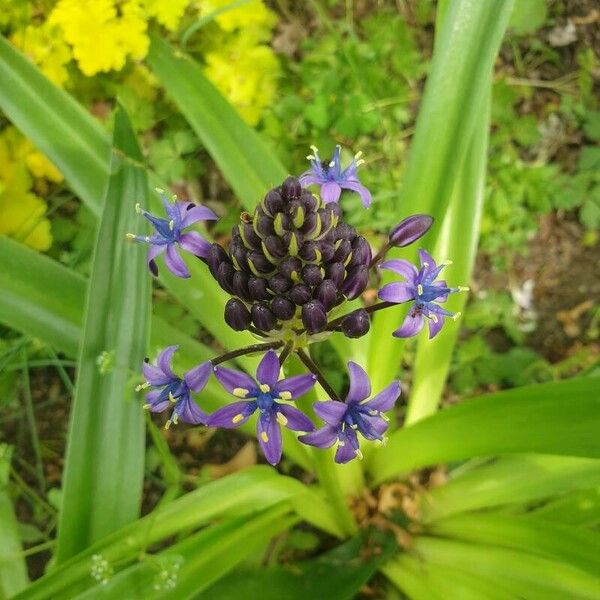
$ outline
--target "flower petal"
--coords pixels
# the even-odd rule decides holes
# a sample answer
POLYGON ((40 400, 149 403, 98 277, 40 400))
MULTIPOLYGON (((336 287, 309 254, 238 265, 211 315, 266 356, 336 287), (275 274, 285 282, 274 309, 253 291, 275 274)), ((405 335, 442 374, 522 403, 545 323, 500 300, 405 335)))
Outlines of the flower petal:
POLYGON ((166 245, 150 244, 148 251, 147 258, 147 264, 149 269, 154 276, 158 276, 158 268, 155 259, 161 254, 162 254, 167 247, 166 245))
POLYGON ((164 411, 171 403, 168 394, 167 390, 152 390, 146 394, 146 402, 148 409, 152 412, 159 413, 164 411))
POLYGON ((369 207, 372 201, 372 197, 370 191, 361 183, 357 181, 347 181, 340 182, 340 186, 345 189, 348 189, 358 193, 360 196, 364 207, 367 208, 369 207))
POLYGON ((165 264, 170 271, 175 275, 182 278, 189 278, 190 274, 185 263, 179 254, 175 244, 171 243, 166 246, 165 264))
POLYGON ((424 249, 419 249, 418 253, 421 266, 426 268, 426 272, 428 272, 436 269, 437 267, 436 263, 432 256, 424 249))
POLYGON ((371 385, 367 374, 363 368, 353 361, 348 361, 348 367, 350 374, 350 386, 346 398, 346 404, 356 403, 368 398, 371 392, 371 385))
POLYGON ((313 374, 304 374, 286 378, 276 383, 272 390, 280 395, 280 396, 286 392, 290 393, 290 398, 281 398, 284 399, 291 399, 296 398, 304 394, 308 391, 313 388, 317 380, 316 376, 313 374))
POLYGON ((393 282, 383 286, 378 292, 378 298, 384 301, 398 304, 410 301, 415 299, 414 288, 413 283, 401 282, 393 282))
POLYGON ((405 318, 401 327, 394 331, 392 335, 395 337, 404 338, 412 337, 418 334, 421 330, 424 324, 424 317, 420 312, 414 313, 410 311, 405 318))
POLYGON ((188 392, 181 397, 176 404, 174 411, 180 421, 192 424, 205 424, 209 416, 199 408, 188 392))
POLYGON ((370 415, 363 412, 360 412, 356 419, 358 429, 365 439, 372 440, 382 440, 384 434, 388 428, 388 424, 381 416, 375 415, 370 415))
POLYGON ((353 429, 347 427, 339 436, 338 447, 335 456, 335 462, 341 464, 347 463, 356 457, 359 446, 357 435, 353 429))
POLYGON ((272 389, 278 381, 280 370, 280 364, 278 356, 274 350, 269 350, 260 361, 256 373, 256 378, 259 384, 266 384, 272 389))
POLYGON ((222 367, 215 367, 214 371, 217 378, 220 383, 226 390, 235 395, 240 394, 239 390, 246 390, 247 394, 243 397, 247 397, 253 392, 257 391, 257 384, 250 376, 245 373, 238 371, 222 367))
POLYGON ((218 220, 217 215, 210 209, 206 207, 198 205, 188 210, 187 207, 191 203, 185 203, 186 207, 181 224, 182 229, 199 221, 218 220))
POLYGON ((315 430, 314 424, 312 422, 307 416, 298 409, 289 405, 277 403, 277 411, 283 415, 287 421, 284 426, 291 430, 305 432, 311 432, 315 430))
POLYGON ((320 185, 325 182, 324 177, 316 174, 314 174, 312 170, 308 170, 299 176, 299 180, 302 186, 316 185, 320 185))
POLYGON ((341 187, 336 182, 328 181, 321 186, 320 193, 321 198, 325 204, 338 201, 341 194, 341 187))
POLYGON ((402 259, 393 259, 382 262, 379 268, 390 270, 405 278, 409 282, 414 282, 418 274, 418 270, 413 264, 406 260, 402 259))
POLYGON ((331 425, 325 425, 325 426, 311 433, 299 436, 298 440, 305 444, 321 448, 327 448, 332 446, 337 438, 339 428, 331 425))
POLYGON ((401 394, 401 387, 399 381, 394 381, 371 399, 363 405, 370 410, 375 410, 384 412, 391 410, 401 394))
POLYGON ((206 385, 213 370, 213 367, 210 361, 202 363, 193 369, 187 372, 184 376, 184 381, 191 390, 195 392, 200 392, 206 385))
POLYGON ((346 403, 332 400, 327 401, 317 402, 312 405, 315 412, 322 420, 331 425, 339 425, 341 422, 348 408, 346 403))
POLYGON ((229 404, 219 409, 206 418, 206 425, 212 427, 217 427, 229 429, 238 427, 244 424, 248 419, 257 409, 257 403, 254 401, 240 401, 229 404))
POLYGON ((167 375, 172 379, 176 379, 177 377, 173 371, 172 372, 171 364, 174 353, 176 352, 179 346, 177 345, 171 345, 164 349, 158 356, 156 362, 157 367, 166 375, 167 375))
POLYGON ((210 252, 211 244, 202 237, 198 232, 190 231, 179 236, 179 244, 182 249, 196 256, 203 258, 208 258, 210 252))
POLYGON ((142 369, 145 380, 153 386, 157 387, 161 387, 173 381, 174 377, 169 374, 165 374, 160 368, 145 361, 144 361, 142 365, 142 369))
POLYGON ((257 422, 257 438, 264 454, 268 462, 273 465, 277 464, 280 461, 282 453, 282 439, 280 427, 275 415, 275 411, 270 410, 261 413, 257 422))
POLYGON ((438 316, 435 320, 430 318, 428 323, 429 331, 429 339, 433 339, 441 330, 443 326, 445 320, 445 316, 438 316))

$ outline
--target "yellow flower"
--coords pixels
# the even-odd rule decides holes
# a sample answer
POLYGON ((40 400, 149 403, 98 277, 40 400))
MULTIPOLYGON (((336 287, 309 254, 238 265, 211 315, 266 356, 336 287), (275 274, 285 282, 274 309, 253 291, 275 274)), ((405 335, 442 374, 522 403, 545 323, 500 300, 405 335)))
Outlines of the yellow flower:
POLYGON ((150 17, 154 17, 157 21, 171 31, 176 30, 187 6, 190 4, 190 0, 143 0, 144 7, 147 13, 150 17))
MULTIPOLYGON (((217 24, 226 32, 232 32, 236 30, 243 30, 247 34, 251 32, 255 35, 257 41, 269 39, 270 31, 277 21, 277 17, 270 9, 266 7, 262 0, 251 0, 250 2, 241 5, 233 9, 228 10, 216 17, 217 24)), ((202 0, 199 4, 203 14, 208 14, 225 6, 231 4, 231 0, 202 0)))
POLYGON ((49 79, 57 85, 62 87, 68 79, 69 75, 66 66, 72 57, 68 45, 63 41, 59 29, 46 22, 38 27, 30 25, 21 30, 14 33, 11 37, 12 43, 31 59, 49 79))
POLYGON ((53 242, 50 231, 50 223, 45 217, 47 206, 43 200, 30 191, 32 180, 23 159, 27 151, 27 147, 24 143, 24 139, 15 128, 9 127, 3 131, 0 137, 0 163, 2 167, 0 174, 0 234, 8 235, 38 250, 48 250, 53 242))
POLYGON ((127 0, 119 4, 118 13, 114 0, 59 0, 49 17, 48 22, 60 26, 64 34, 64 39, 71 45, 74 56, 82 72, 89 77, 99 72, 123 69, 128 57, 140 60, 146 55, 149 43, 145 15, 139 3, 135 0, 127 0))

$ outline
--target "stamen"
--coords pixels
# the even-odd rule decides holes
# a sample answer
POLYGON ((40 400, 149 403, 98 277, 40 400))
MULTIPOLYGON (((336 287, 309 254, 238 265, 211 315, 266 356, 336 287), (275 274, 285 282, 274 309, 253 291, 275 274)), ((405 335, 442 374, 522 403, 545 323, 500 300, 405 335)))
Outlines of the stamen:
POLYGON ((167 431, 170 428, 171 424, 171 419, 170 419, 165 423, 165 427, 164 427, 167 431))
POLYGON ((341 440, 338 440, 338 447, 343 447, 345 446, 345 442, 341 440))
POLYGON ((318 150, 316 146, 314 145, 310 145, 310 149, 314 152, 312 153, 318 153, 318 150))
POLYGON ((260 390, 264 393, 266 393, 270 391, 270 386, 267 384, 260 384, 260 390))
POLYGON ((286 426, 288 422, 287 416, 286 418, 281 412, 277 412, 276 418, 277 420, 282 426, 286 426))
POLYGON ((164 193, 164 189, 157 187, 156 186, 155 190, 157 193, 162 194, 164 193))
POLYGON ((143 383, 136 386, 135 391, 138 392, 144 389, 151 387, 151 384, 147 381, 143 383))
POLYGON ((453 261, 448 259, 445 259, 441 264, 441 265, 448 266, 453 264, 453 261))
POLYGON ((170 230, 173 230, 174 228, 174 220, 170 220, 169 222, 169 226, 170 230))
POLYGON ((364 159, 360 159, 356 161, 356 166, 360 166, 365 163, 365 160, 364 159))
POLYGON ((352 424, 351 423, 350 428, 354 430, 358 429, 358 425, 356 424, 352 424))
POLYGON ((361 460, 363 459, 363 455, 360 449, 356 449, 355 452, 356 455, 359 460, 361 460))
POLYGON ((417 288, 417 292, 419 296, 423 295, 423 286, 420 284, 418 284, 417 288))
POLYGON ((354 160, 359 160, 363 154, 363 151, 360 151, 356 153, 354 157, 356 159, 354 160))
POLYGON ((315 156, 311 154, 309 155, 307 155, 306 158, 308 160, 316 160, 315 156))
POLYGON ((292 399, 292 395, 291 392, 287 391, 282 391, 280 392, 279 393, 279 398, 283 400, 290 400, 292 399))
POLYGON ((141 204, 140 203, 136 203, 135 205, 135 209, 136 213, 141 214, 142 212, 141 204))
POLYGON ((385 421, 388 422, 390 421, 390 419, 386 414, 382 412, 379 416, 385 421))
POLYGON ((335 166, 335 161, 332 160, 332 162, 331 160, 328 166, 331 168, 335 166))
POLYGON ((125 235, 126 239, 131 241, 136 239, 136 235, 132 233, 126 233, 125 235))
POLYGON ((172 403, 176 403, 177 401, 177 399, 173 396, 172 392, 169 392, 169 401, 172 403))
POLYGON ((470 287, 466 286, 458 286, 458 288, 457 288, 459 292, 463 292, 470 291, 470 287))
POLYGON ((149 403, 145 403, 143 406, 143 409, 150 409, 150 405, 151 406, 149 403))
POLYGON ((264 443, 268 443, 269 439, 269 438, 266 432, 264 431, 262 432, 261 433, 261 438, 264 443))
POLYGON ((434 323, 438 323, 438 319, 437 315, 431 313, 430 318, 434 323))
POLYGON ((232 419, 232 423, 236 424, 243 420, 244 416, 243 414, 239 413, 240 414, 236 414, 232 419))
POLYGON ((452 317, 453 321, 457 321, 460 317, 462 313, 460 312, 456 312, 452 317))
POLYGON ((369 409, 369 414, 373 416, 377 416, 379 412, 379 411, 375 409, 371 409, 370 411, 369 409))
POLYGON ((234 388, 233 392, 231 393, 236 396, 241 398, 245 398, 249 392, 250 391, 244 388, 234 388))
POLYGON ((429 263, 427 262, 423 262, 423 266, 424 268, 428 268, 429 267, 429 263))

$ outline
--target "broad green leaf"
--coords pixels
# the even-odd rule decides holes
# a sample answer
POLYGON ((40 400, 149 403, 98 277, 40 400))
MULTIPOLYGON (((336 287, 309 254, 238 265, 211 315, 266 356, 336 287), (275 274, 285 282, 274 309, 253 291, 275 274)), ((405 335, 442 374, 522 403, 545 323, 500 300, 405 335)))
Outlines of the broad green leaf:
POLYGON ((28 583, 27 567, 22 552, 22 547, 18 524, 14 511, 11 497, 8 489, 9 471, 12 452, 10 447, 5 444, 0 444, 0 600, 8 599, 26 587, 28 583))
POLYGON ((532 513, 535 517, 546 520, 556 521, 574 526, 591 527, 597 526, 600 522, 600 486, 596 486, 595 488, 572 493, 557 498, 544 504, 532 513))
MULTIPOLYGON (((512 7, 512 0, 498 0, 494 2, 482 2, 478 0, 457 0, 449 5, 436 40, 433 58, 418 117, 400 198, 404 208, 398 211, 398 218, 416 212, 430 214, 440 222, 445 214, 455 185, 461 171, 489 90, 490 75, 512 7)), ((375 390, 386 385, 397 372, 402 344, 390 335, 399 325, 404 312, 400 309, 390 309, 377 314, 370 336, 370 351, 369 370, 375 390)), ((439 231, 435 228, 417 246, 430 247, 439 231)))
POLYGON ((280 183, 287 176, 287 171, 270 151, 256 132, 246 125, 234 109, 205 77, 200 66, 188 56, 175 49, 156 35, 152 35, 150 49, 147 60, 150 67, 196 133, 223 173, 231 187, 246 209, 253 210, 255 205, 264 195, 268 189, 280 183))
POLYGON ((600 586, 600 578, 562 562, 548 559, 511 549, 501 548, 494 545, 475 544, 428 537, 418 537, 415 542, 411 551, 425 563, 437 564, 477 575, 510 591, 520 598, 531 600, 597 599, 600 586))
POLYGON ((335 522, 327 505, 307 486, 294 479, 280 475, 270 467, 259 466, 250 468, 203 486, 169 503, 101 540, 51 571, 33 584, 16 598, 32 600, 73 597, 69 590, 92 586, 95 582, 90 578, 91 558, 94 554, 100 555, 110 563, 124 566, 137 560, 146 549, 164 540, 207 524, 216 519, 242 517, 248 518, 251 514, 272 507, 285 501, 297 503, 298 507, 307 513, 314 513, 318 523, 330 522, 335 529, 335 522))
POLYGON ((521 507, 576 490, 586 490, 591 486, 600 484, 600 461, 594 459, 576 458, 560 456, 528 455, 524 456, 505 456, 483 464, 455 477, 450 472, 450 480, 445 484, 429 491, 423 502, 421 519, 425 522, 433 521, 455 514, 475 510, 510 506, 512 510, 517 510, 521 507))
POLYGON ((600 457, 600 445, 597 440, 597 423, 600 416, 600 404, 596 399, 600 393, 600 378, 581 378, 523 387, 484 396, 465 401, 393 433, 387 446, 372 455, 371 470, 378 482, 396 474, 428 465, 480 456, 488 456, 507 453, 541 453, 596 458, 600 457))
POLYGON ((145 269, 145 250, 141 246, 132 248, 122 242, 135 214, 130 203, 146 197, 148 187, 145 170, 124 159, 124 155, 142 158, 125 112, 121 108, 116 113, 112 169, 99 228, 89 288, 76 388, 68 436, 66 462, 63 477, 63 500, 58 532, 56 560, 59 564, 125 524, 136 519, 139 514, 143 479, 144 425, 141 403, 135 398, 131 379, 144 357, 149 324, 150 282, 145 269))
POLYGON ((39 338, 71 356, 75 356, 78 350, 86 282, 84 278, 53 260, 19 243, 4 236, 0 236, 0 262, 3 266, 0 270, 0 322, 24 333, 39 338))
POLYGON ((6 115, 62 172, 75 193, 85 202, 95 215, 100 216, 103 196, 109 171, 110 139, 99 123, 94 119, 68 94, 53 84, 0 34, 0 108, 6 115))
POLYGON ((559 524, 552 523, 527 516, 512 516, 492 514, 468 514, 448 518, 437 522, 428 527, 428 532, 434 535, 480 544, 488 544, 515 549, 562 562, 596 575, 600 574, 600 536, 596 533, 559 524))
POLYGON ((386 545, 382 553, 366 558, 360 556, 365 547, 364 535, 352 539, 317 558, 284 566, 277 566, 266 569, 242 569, 234 571, 207 590, 198 599, 236 600, 242 597, 266 600, 279 600, 283 598, 287 600, 342 600, 355 598, 360 589, 366 584, 381 564, 394 549, 394 542, 386 545))

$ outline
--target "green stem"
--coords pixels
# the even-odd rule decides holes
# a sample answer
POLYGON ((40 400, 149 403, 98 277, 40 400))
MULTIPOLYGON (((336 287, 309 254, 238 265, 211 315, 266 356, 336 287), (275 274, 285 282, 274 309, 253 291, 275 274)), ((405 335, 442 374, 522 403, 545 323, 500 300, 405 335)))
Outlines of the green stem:
POLYGON ((253 353, 265 351, 278 348, 284 345, 284 342, 279 341, 275 342, 264 343, 251 345, 234 351, 223 354, 209 361, 215 366, 219 364, 241 356, 253 353))

